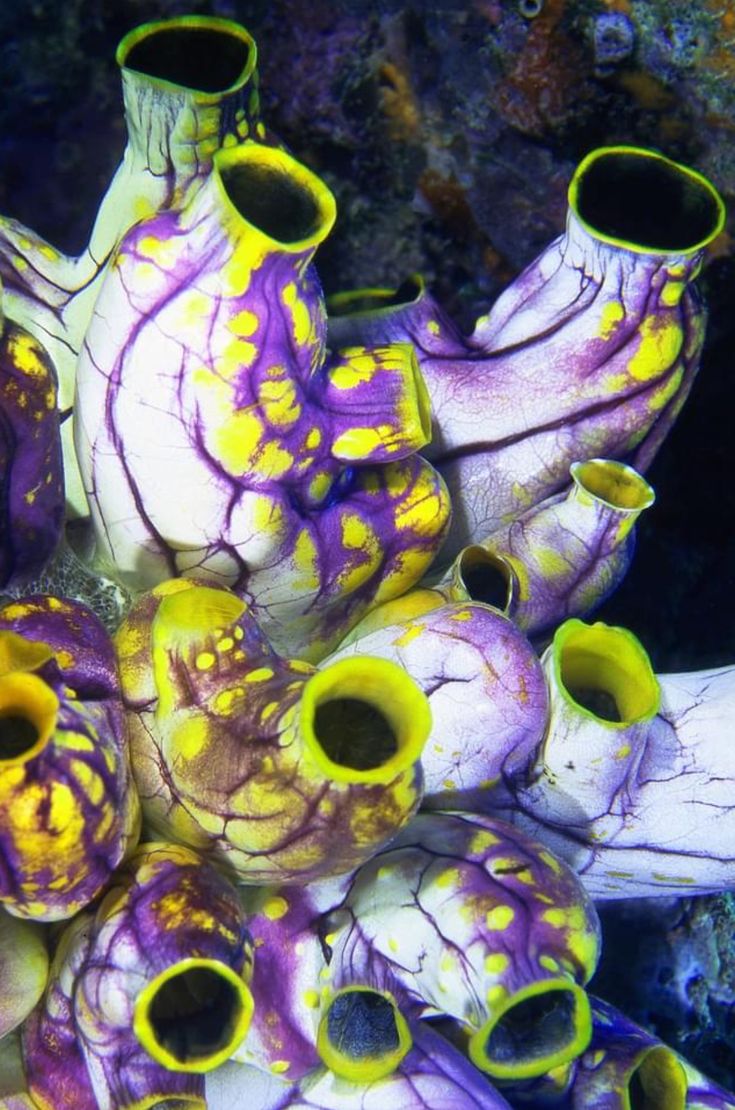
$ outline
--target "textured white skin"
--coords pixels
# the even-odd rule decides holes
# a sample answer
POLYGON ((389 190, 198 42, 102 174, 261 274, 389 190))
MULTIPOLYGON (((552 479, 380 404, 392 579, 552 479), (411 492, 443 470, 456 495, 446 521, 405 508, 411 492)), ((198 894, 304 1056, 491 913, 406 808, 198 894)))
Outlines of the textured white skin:
POLYGON ((735 745, 732 741, 735 712, 735 666, 693 673, 659 676, 661 703, 659 713, 649 721, 618 729, 577 710, 557 687, 548 651, 543 659, 551 691, 551 715, 547 737, 534 772, 532 785, 518 792, 517 805, 503 815, 543 842, 578 872, 589 892, 599 899, 717 891, 735 886, 735 745))
MULTIPOLYGON (((73 406, 76 362, 112 252, 127 230, 136 222, 164 208, 183 204, 201 183, 211 163, 213 136, 218 136, 221 114, 216 102, 225 100, 224 95, 203 94, 123 68, 122 75, 127 141, 122 160, 102 200, 85 250, 78 257, 65 256, 14 220, 0 220, 0 256, 25 261, 24 271, 34 274, 29 283, 34 295, 29 297, 24 287, 7 281, 3 296, 4 308, 10 318, 26 327, 45 347, 54 364, 59 381, 58 408, 63 412, 73 406)), ((74 516, 86 513, 86 501, 77 465, 73 439, 73 422, 70 418, 61 425, 67 502, 74 516)))

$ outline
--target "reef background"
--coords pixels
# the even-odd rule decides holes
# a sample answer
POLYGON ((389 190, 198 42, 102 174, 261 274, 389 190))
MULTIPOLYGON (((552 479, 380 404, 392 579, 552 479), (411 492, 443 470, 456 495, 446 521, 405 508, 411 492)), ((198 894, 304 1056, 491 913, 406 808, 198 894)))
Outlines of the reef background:
MULTIPOLYGON (((327 293, 364 285, 396 285, 418 270, 445 306, 468 330, 497 294, 564 226, 566 186, 577 161, 593 146, 625 142, 654 147, 708 175, 726 197, 735 220, 735 3, 716 0, 477 0, 463 3, 338 0, 215 0, 205 4, 172 0, 8 0, 0 9, 3 62, 0 75, 0 211, 29 225, 66 251, 80 250, 126 140, 114 50, 125 31, 149 19, 193 12, 237 18, 259 43, 263 117, 297 156, 326 179, 338 198, 339 223, 316 260, 327 293)), ((703 366, 683 414, 647 476, 657 491, 657 503, 641 519, 637 555, 627 581, 598 614, 609 622, 627 625, 643 640, 658 671, 690 670, 735 663, 735 438, 732 427, 735 404, 735 257, 730 232, 716 242, 700 282, 712 312, 703 366)), ((605 909, 605 957, 592 988, 670 1042, 726 1086, 735 1080, 735 898, 630 903, 605 909)))

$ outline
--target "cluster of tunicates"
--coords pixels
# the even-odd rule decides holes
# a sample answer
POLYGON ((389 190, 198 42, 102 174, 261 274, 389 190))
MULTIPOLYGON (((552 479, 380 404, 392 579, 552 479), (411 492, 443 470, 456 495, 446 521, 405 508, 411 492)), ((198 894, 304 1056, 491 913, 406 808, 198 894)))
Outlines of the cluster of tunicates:
POLYGON ((735 1106, 735 1099, 587 989, 600 953, 596 900, 733 888, 732 746, 720 742, 735 701, 734 669, 659 676, 632 632, 585 620, 622 580, 633 555, 636 520, 655 500, 644 474, 687 396, 698 365, 705 317, 693 280, 725 217, 721 198, 706 178, 660 154, 624 145, 590 152, 570 182, 568 226, 464 336, 416 277, 397 290, 365 289, 325 299, 313 258, 337 214, 329 188, 260 121, 255 45, 245 28, 227 20, 194 15, 134 28, 118 47, 129 142, 82 255, 70 259, 12 220, 0 221, 4 319, 0 371, 0 814, 1 1105, 8 1110, 119 1110, 174 1106, 385 1110, 646 1105, 647 1110, 735 1106))

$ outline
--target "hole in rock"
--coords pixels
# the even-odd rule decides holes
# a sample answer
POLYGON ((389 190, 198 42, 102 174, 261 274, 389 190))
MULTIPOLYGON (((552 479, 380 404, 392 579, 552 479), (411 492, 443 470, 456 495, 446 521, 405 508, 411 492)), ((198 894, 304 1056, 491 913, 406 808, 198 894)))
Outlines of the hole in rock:
POLYGON ((398 752, 397 738, 389 721, 378 709, 366 702, 356 698, 344 697, 327 701, 318 706, 315 713, 314 730, 316 737, 324 752, 333 763, 361 771, 373 770, 383 765, 398 752))
POLYGON ((199 1058, 209 1057, 227 1044, 231 1037, 240 1012, 240 1001, 233 985, 209 968, 191 968, 168 979, 159 989, 149 1007, 148 1016, 150 1024, 158 1044, 183 1064, 199 1058))
POLYGON ((345 1057, 355 1060, 385 1056, 399 1049, 400 1041, 393 1007, 387 999, 376 993, 364 990, 347 991, 336 998, 329 1009, 327 1017, 327 1031, 330 1045, 345 1057))
POLYGON ((602 155, 588 167, 580 180, 577 205, 578 213, 586 223, 601 234, 646 248, 665 251, 685 251, 691 249, 711 235, 719 219, 719 209, 712 191, 702 182, 673 166, 654 158, 633 152, 602 155))
POLYGON ((186 88, 212 93, 223 92, 229 88, 240 78, 250 59, 251 48, 247 42, 226 31, 202 27, 174 27, 155 31, 131 47, 124 60, 125 67, 157 79, 167 81, 186 88))
POLYGON ((553 990, 522 1000, 503 1014, 489 1033, 486 1042, 486 1056, 496 1064, 510 1064, 536 1060, 554 1054, 573 1041, 576 1032, 574 1019, 575 1013, 575 997, 570 991, 553 990))
POLYGON ((14 759, 28 751, 37 743, 39 735, 37 729, 32 721, 25 717, 16 713, 11 712, 6 715, 0 717, 0 759, 14 759))

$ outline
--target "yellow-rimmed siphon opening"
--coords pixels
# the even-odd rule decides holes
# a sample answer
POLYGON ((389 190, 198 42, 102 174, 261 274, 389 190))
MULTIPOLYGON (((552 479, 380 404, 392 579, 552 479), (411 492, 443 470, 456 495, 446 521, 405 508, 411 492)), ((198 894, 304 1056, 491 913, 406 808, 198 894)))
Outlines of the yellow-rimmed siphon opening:
POLYGON ((570 980, 560 978, 533 982, 507 998, 492 1014, 488 1021, 470 1037, 469 1057, 479 1069, 497 1079, 518 1080, 539 1076, 573 1059, 585 1050, 591 1038, 592 1022, 589 1000, 585 990, 570 980))
POLYGON ((570 469, 572 479, 580 489, 600 501, 617 510, 639 513, 653 504, 655 500, 655 492, 645 478, 632 467, 616 460, 600 459, 592 459, 586 461, 573 463, 570 469))
POLYGON ((169 1070, 201 1073, 209 1071, 227 1061, 245 1037, 251 1022, 254 1005, 251 991, 240 976, 229 966, 218 960, 195 957, 188 957, 168 967, 151 981, 136 997, 132 1029, 140 1043, 153 1059, 169 1070))
POLYGON ((616 146, 594 149, 580 163, 569 186, 568 199, 570 208, 584 228, 596 239, 639 253, 684 255, 697 253, 709 245, 724 228, 726 212, 724 202, 716 189, 703 175, 654 151, 630 146, 616 146))
POLYGON ((165 20, 151 21, 138 26, 125 35, 117 47, 116 58, 118 66, 144 75, 157 83, 215 98, 243 87, 255 73, 257 62, 257 47, 251 35, 242 25, 231 20, 209 16, 186 15, 165 20))
POLYGON ((344 988, 336 993, 329 1002, 319 1025, 317 1037, 317 1050, 322 1060, 336 1075, 355 1083, 369 1083, 389 1075, 396 1069, 411 1047, 412 1039, 408 1025, 390 993, 362 986, 344 988))
POLYGON ((283 250, 296 253, 306 251, 319 245, 329 233, 336 218, 336 200, 324 182, 285 151, 250 141, 217 151, 213 161, 222 196, 230 210, 283 250))
POLYGON ((684 1069, 674 1053, 666 1047, 662 1045, 652 1047, 645 1052, 628 1079, 626 1092, 629 1108, 637 1110, 686 1110, 688 1085, 684 1069))
POLYGON ((397 309, 408 307, 417 303, 425 293, 425 283, 421 274, 412 274, 398 288, 370 287, 337 292, 327 298, 328 314, 333 318, 350 315, 390 315, 397 309))
POLYGON ((59 704, 58 698, 52 689, 39 677, 30 673, 18 672, 0 676, 0 762, 5 766, 22 764, 33 758, 43 750, 53 735, 56 727, 59 704))
POLYGON ((367 656, 353 656, 327 666, 309 678, 303 687, 299 724, 305 747, 321 772, 332 781, 354 784, 388 784, 418 762, 432 725, 428 700, 418 685, 401 667, 390 661, 367 656))
POLYGON ((458 590, 458 599, 484 603, 503 612, 507 612, 512 599, 513 589, 513 572, 507 560, 479 545, 471 545, 461 550, 455 561, 453 569, 453 584, 458 590))
POLYGON ((552 647, 554 675, 559 689, 580 713, 611 727, 623 728, 652 718, 660 708, 660 685, 653 671, 649 657, 639 640, 629 630, 597 622, 591 625, 573 618, 563 623, 555 634, 552 647))

